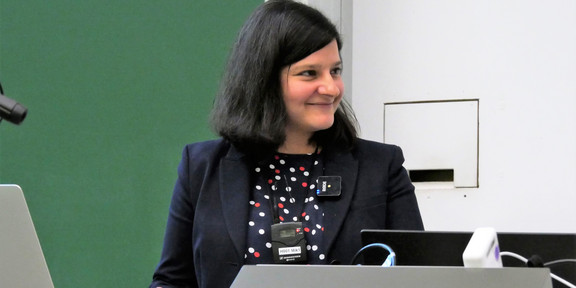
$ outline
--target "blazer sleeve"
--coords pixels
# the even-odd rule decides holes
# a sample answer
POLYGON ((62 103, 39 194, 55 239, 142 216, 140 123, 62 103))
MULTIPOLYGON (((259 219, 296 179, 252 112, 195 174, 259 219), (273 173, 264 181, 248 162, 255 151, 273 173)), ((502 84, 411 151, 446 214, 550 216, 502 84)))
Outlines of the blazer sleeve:
POLYGON ((389 178, 387 219, 386 225, 387 229, 410 230, 424 230, 424 228, 415 193, 415 189, 406 170, 403 166, 404 158, 401 148, 397 146, 392 146, 393 150, 392 161, 390 161, 389 174, 389 178))
POLYGON ((190 172, 190 156, 186 147, 182 154, 182 159, 178 168, 178 178, 175 185, 170 206, 161 258, 154 274, 150 288, 182 288, 197 287, 197 283, 193 259, 193 249, 192 236, 194 216, 194 205, 195 201, 192 197, 189 178, 190 172))

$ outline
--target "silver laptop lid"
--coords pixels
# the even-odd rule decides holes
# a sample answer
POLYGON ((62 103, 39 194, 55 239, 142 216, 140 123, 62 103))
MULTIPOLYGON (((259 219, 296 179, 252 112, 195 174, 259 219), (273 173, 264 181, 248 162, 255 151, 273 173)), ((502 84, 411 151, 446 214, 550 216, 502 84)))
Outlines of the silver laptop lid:
POLYGON ((54 288, 49 272, 29 211, 21 188, 16 185, 0 185, 0 282, 2 287, 21 288, 54 288))

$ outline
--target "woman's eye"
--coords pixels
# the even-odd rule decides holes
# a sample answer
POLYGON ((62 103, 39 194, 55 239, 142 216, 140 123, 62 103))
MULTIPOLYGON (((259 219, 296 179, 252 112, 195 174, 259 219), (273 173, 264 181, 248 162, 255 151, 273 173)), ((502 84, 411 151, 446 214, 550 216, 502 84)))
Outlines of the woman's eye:
POLYGON ((314 76, 316 75, 316 71, 312 70, 308 70, 301 72, 300 75, 305 76, 314 76))
POLYGON ((342 68, 340 67, 336 67, 338 68, 334 68, 332 71, 332 74, 335 75, 341 75, 342 71, 342 68))

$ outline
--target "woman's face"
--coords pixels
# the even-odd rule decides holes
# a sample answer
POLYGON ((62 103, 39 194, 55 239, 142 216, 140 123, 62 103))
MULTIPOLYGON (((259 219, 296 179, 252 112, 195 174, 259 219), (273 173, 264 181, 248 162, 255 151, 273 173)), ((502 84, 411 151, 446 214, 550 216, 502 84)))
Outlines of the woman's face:
POLYGON ((314 132, 330 128, 334 121, 334 115, 342 98, 344 87, 341 77, 342 65, 336 39, 323 48, 311 54, 304 59, 282 69, 281 74, 281 84, 283 91, 283 98, 288 116, 286 133, 296 133, 311 136, 314 132))

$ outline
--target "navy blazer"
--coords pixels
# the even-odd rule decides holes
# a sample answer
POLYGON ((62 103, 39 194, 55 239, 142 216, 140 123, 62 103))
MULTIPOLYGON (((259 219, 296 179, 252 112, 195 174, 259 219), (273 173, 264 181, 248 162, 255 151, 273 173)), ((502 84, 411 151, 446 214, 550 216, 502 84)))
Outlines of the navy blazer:
MULTIPOLYGON (((220 139, 187 145, 184 149, 170 208, 161 260, 154 274, 151 286, 167 288, 178 287, 229 287, 243 264, 246 251, 246 233, 248 225, 251 170, 253 166, 246 155, 224 140, 220 139)), ((412 185, 403 166, 404 159, 401 149, 395 146, 359 139, 353 150, 341 151, 324 149, 321 154, 324 158, 325 176, 339 175, 342 179, 342 196, 322 200, 324 215, 324 238, 328 263, 334 261, 349 264, 353 256, 361 248, 360 229, 386 229, 423 230, 423 225, 412 185)))

